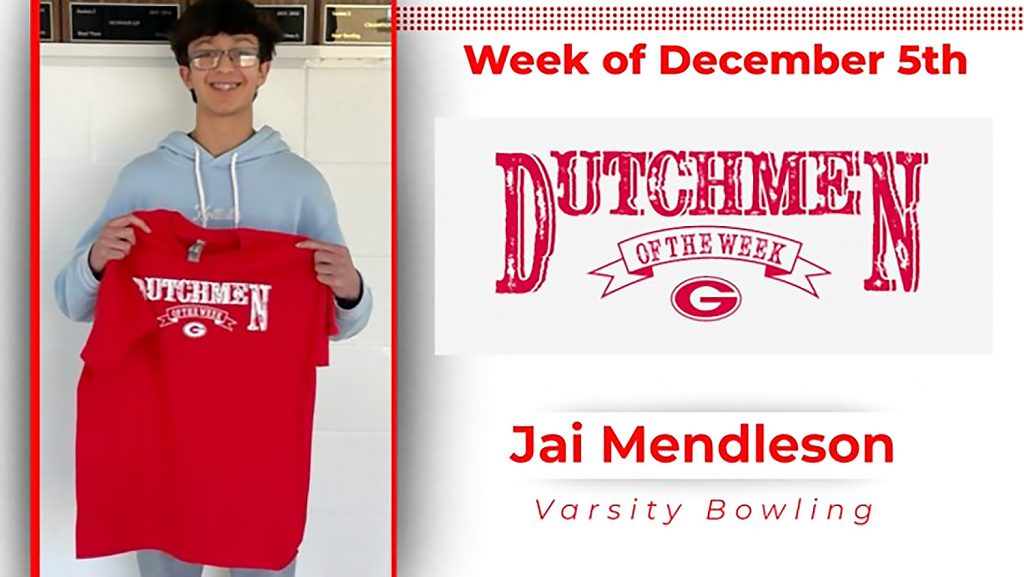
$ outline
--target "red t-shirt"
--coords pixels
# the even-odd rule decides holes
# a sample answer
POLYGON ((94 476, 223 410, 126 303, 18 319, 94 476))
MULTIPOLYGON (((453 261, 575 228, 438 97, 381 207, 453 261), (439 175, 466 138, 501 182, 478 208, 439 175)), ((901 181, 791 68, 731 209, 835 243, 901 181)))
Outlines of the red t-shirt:
POLYGON ((84 368, 79 382, 76 448, 77 557, 90 558, 141 549, 159 549, 188 562, 239 568, 281 569, 295 557, 305 529, 317 366, 328 364, 328 337, 337 332, 332 291, 316 279, 311 250, 295 248, 301 236, 248 229, 210 230, 195 225, 174 211, 137 212, 153 232, 136 231, 137 242, 126 259, 108 263, 100 286, 92 330, 82 353, 84 368), (197 262, 189 261, 189 250, 199 238, 205 242, 197 262))

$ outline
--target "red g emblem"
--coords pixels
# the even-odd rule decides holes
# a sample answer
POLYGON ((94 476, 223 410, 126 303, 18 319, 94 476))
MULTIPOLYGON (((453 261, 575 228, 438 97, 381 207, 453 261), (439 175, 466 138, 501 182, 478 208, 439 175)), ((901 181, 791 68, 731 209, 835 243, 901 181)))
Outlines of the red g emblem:
POLYGON ((671 297, 672 305, 678 313, 688 318, 699 321, 715 321, 723 319, 731 315, 739 308, 741 301, 741 294, 737 287, 729 281, 715 277, 705 276, 692 278, 682 282, 673 291, 671 297))

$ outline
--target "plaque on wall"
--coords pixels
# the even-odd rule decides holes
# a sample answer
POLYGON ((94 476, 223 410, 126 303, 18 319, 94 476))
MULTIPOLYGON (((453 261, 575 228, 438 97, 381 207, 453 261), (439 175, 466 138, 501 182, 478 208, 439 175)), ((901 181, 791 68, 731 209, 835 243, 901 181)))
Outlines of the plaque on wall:
POLYGON ((169 33, 181 14, 183 3, 165 0, 137 0, 130 2, 111 0, 97 0, 90 2, 80 2, 72 0, 66 3, 64 23, 64 39, 69 42, 160 43, 167 42, 169 33))
POLYGON ((40 42, 53 42, 59 39, 57 11, 53 1, 40 1, 40 17, 39 21, 40 29, 40 42))
POLYGON ((313 0, 257 0, 256 7, 274 17, 280 27, 283 37, 281 44, 311 44, 314 32, 313 11, 313 0))
POLYGON ((338 4, 324 3, 319 11, 321 20, 321 33, 319 39, 322 44, 388 45, 391 39, 391 4, 338 4))

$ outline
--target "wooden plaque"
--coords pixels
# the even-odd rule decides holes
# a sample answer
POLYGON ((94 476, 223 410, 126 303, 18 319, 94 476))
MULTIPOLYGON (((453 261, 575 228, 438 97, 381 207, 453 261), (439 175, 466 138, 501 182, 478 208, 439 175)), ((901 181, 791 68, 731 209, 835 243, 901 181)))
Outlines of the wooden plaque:
POLYGON ((319 33, 319 41, 323 44, 361 45, 389 45, 391 36, 392 17, 390 3, 377 3, 343 4, 326 2, 322 0, 318 3, 318 12, 320 20, 319 33))
POLYGON ((64 3, 62 29, 65 41, 72 42, 139 43, 167 43, 168 33, 182 13, 185 5, 184 0, 97 0, 87 1, 69 0, 64 3))
POLYGON ((54 42, 60 40, 60 26, 59 9, 54 0, 44 0, 40 2, 40 18, 39 22, 40 30, 40 42, 54 42))
POLYGON ((314 23, 315 15, 314 0, 255 0, 254 3, 257 8, 270 14, 277 20, 283 34, 282 44, 313 44, 315 27, 314 23))

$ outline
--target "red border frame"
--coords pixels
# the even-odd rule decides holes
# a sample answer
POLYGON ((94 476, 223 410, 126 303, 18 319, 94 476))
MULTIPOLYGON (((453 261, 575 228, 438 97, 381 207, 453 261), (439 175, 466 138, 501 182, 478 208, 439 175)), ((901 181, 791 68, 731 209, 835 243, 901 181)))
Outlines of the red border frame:
POLYGON ((30 474, 31 512, 30 516, 31 536, 31 577, 40 577, 39 539, 39 373, 39 198, 40 194, 39 183, 39 76, 40 24, 39 20, 40 6, 39 0, 31 0, 31 12, 30 51, 31 59, 30 82, 30 112, 31 118, 30 141, 30 223, 31 237, 30 260, 30 310, 31 420, 30 433, 31 443, 30 474))
MULTIPOLYGON (((30 469, 30 551, 31 577, 40 577, 39 465, 39 349, 40 345, 39 322, 39 258, 40 150, 39 120, 40 30, 39 26, 40 0, 31 0, 30 5, 30 172, 30 292, 30 442, 31 446, 30 469)), ((391 31, 391 244, 391 337, 391 425, 391 515, 391 576, 397 577, 397 420, 398 414, 397 379, 397 186, 397 31, 393 23, 391 31)), ((393 22, 398 0, 390 0, 393 22)))
POLYGON ((398 372, 397 352, 398 320, 398 296, 397 285, 398 269, 397 265, 398 231, 397 205, 398 201, 397 168, 397 33, 396 18, 399 0, 391 0, 391 17, 392 21, 390 37, 391 43, 391 228, 391 402, 391 422, 390 426, 391 448, 391 577, 397 577, 397 543, 398 465, 397 450, 398 390, 397 386, 398 372))

